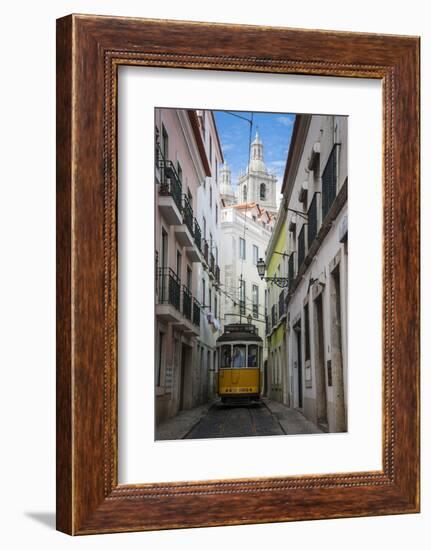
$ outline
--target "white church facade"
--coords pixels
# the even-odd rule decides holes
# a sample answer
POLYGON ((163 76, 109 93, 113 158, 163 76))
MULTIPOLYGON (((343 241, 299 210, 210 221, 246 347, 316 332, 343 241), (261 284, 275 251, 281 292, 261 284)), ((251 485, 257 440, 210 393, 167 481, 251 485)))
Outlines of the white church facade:
MULTIPOLYGON (((264 162, 263 143, 257 133, 251 145, 249 166, 239 177, 235 192, 232 186, 231 172, 226 163, 220 168, 220 195, 222 204, 221 215, 221 238, 220 259, 222 296, 221 301, 221 318, 222 326, 231 323, 244 323, 251 318, 265 344, 265 321, 266 283, 259 278, 256 265, 259 258, 265 257, 265 253, 277 215, 277 195, 276 191, 277 177, 268 170, 264 162)), ((266 358, 266 352, 264 348, 264 361, 266 358)))

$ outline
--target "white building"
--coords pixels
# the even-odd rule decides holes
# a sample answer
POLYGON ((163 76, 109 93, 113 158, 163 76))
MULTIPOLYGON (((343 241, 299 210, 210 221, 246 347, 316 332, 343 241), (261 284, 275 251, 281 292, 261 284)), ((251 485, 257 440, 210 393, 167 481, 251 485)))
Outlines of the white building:
POLYGON ((197 283, 199 300, 201 304, 201 323, 197 349, 199 367, 196 371, 196 378, 194 382, 200 397, 199 402, 205 402, 215 394, 216 349, 216 340, 220 334, 220 270, 219 266, 221 245, 220 240, 221 203, 219 187, 219 168, 223 162, 223 156, 215 121, 212 111, 197 111, 200 127, 211 172, 211 176, 206 178, 202 186, 198 189, 197 202, 197 219, 201 229, 202 247, 204 261, 198 265, 198 279, 197 283))
POLYGON ((271 255, 275 248, 290 256, 284 272, 290 281, 284 301, 280 299, 280 291, 272 287, 269 294, 270 323, 268 329, 270 379, 278 381, 280 389, 279 399, 292 407, 302 410, 306 417, 328 432, 345 431, 347 426, 347 276, 348 265, 347 214, 347 117, 335 116, 297 115, 293 132, 282 188, 283 197, 278 224, 268 250, 267 265, 276 266, 280 260, 271 255), (283 335, 284 343, 275 338, 275 334, 283 335), (280 373, 280 357, 282 369, 280 373))
MULTIPOLYGON (((237 195, 233 191, 229 167, 225 164, 221 170, 221 181, 220 192, 223 205, 221 219, 221 269, 222 307, 221 319, 223 325, 235 322, 245 322, 250 314, 254 324, 258 327, 259 334, 265 343, 265 297, 266 283, 259 278, 256 266, 258 259, 264 257, 276 216, 276 184, 277 178, 268 172, 263 161, 263 146, 258 134, 251 145, 250 162, 247 173, 239 177, 237 195), (249 202, 240 200, 242 198, 251 199, 249 202)), ((266 359, 266 350, 264 350, 264 359, 266 359)))

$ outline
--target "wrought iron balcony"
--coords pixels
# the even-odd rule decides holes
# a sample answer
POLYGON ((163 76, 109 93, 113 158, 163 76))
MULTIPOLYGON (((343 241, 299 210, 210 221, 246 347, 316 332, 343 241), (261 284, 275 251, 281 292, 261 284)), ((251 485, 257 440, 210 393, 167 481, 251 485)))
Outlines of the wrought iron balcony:
POLYGON ((331 207, 336 197, 337 191, 337 153, 339 144, 335 143, 333 147, 322 175, 322 223, 331 207))
POLYGON ((257 303, 253 303, 252 305, 252 309, 253 317, 257 319, 259 318, 259 312, 258 310, 259 308, 257 303))
POLYGON ((171 268, 161 267, 158 272, 159 274, 159 284, 158 303, 163 304, 168 304, 174 306, 180 312, 180 291, 181 285, 180 280, 175 272, 171 268))
POLYGON ((182 213, 183 217, 183 221, 189 230, 192 237, 193 237, 194 233, 194 223, 193 210, 189 199, 187 195, 184 194, 183 197, 182 213))
POLYGON ((192 321, 195 326, 200 327, 200 321, 201 311, 199 302, 194 298, 193 299, 193 321, 192 321))
POLYGON ((187 319, 191 321, 192 319, 192 295, 189 289, 184 284, 182 287, 182 312, 183 314, 187 319))
POLYGON ((194 220, 194 240, 196 245, 199 250, 200 251, 201 251, 202 241, 201 233, 201 229, 199 224, 195 217, 194 220))
POLYGON ((305 233, 307 228, 306 224, 303 224, 300 232, 298 236, 298 271, 300 269, 305 258, 306 252, 306 248, 305 233))
POLYGON ((319 194, 315 193, 309 207, 307 215, 308 219, 308 247, 309 249, 317 235, 318 229, 318 221, 317 217, 318 213, 317 207, 318 195, 319 194))
POLYGON ((159 194, 162 196, 168 196, 172 197, 179 211, 182 211, 182 185, 173 163, 170 161, 165 159, 160 155, 159 159, 160 179, 160 185, 159 194))

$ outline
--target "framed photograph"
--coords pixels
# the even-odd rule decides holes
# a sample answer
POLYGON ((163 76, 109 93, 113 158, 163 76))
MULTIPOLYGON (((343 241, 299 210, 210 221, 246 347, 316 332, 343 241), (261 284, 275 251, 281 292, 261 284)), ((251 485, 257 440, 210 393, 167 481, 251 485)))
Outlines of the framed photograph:
POLYGON ((57 529, 71 535, 407 513, 419 512, 419 37, 108 17, 72 15, 57 20, 57 529))

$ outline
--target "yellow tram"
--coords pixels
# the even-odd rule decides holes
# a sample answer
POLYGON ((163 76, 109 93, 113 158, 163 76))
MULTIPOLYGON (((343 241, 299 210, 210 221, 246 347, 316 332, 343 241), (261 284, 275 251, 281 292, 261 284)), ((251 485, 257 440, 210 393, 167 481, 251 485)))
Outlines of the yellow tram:
POLYGON ((261 370, 263 350, 263 340, 258 334, 257 327, 252 324, 226 324, 224 332, 217 340, 218 366, 218 393, 221 398, 222 402, 233 401, 250 401, 260 399, 261 385, 261 370))

